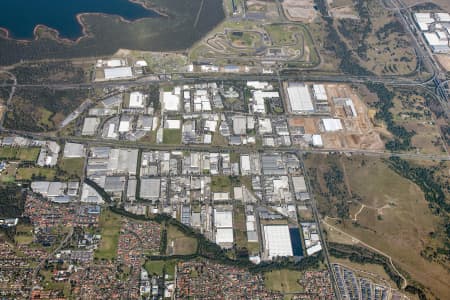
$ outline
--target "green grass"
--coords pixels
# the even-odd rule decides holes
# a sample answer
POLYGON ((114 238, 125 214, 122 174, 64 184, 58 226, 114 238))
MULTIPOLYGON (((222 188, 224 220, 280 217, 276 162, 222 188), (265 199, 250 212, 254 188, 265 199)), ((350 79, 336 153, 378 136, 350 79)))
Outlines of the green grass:
POLYGON ((176 227, 169 225, 167 228, 167 249, 168 255, 187 255, 195 253, 197 249, 197 240, 194 238, 186 236, 183 232, 179 231, 176 227), (172 245, 173 242, 173 247, 172 245))
POLYGON ((19 244, 31 244, 34 238, 33 235, 33 226, 29 225, 22 224, 18 224, 16 227, 15 241, 19 244))
POLYGON ((276 270, 264 273, 265 283, 266 287, 271 290, 278 291, 283 293, 287 293, 302 292, 303 290, 302 286, 296 281, 302 277, 302 272, 284 269, 276 270))
POLYGON ((181 130, 179 129, 164 129, 163 132, 163 143, 166 144, 180 144, 181 142, 181 130))
POLYGON ((33 176, 36 177, 42 178, 46 180, 53 180, 56 174, 56 170, 54 169, 48 168, 32 167, 30 168, 18 168, 17 170, 16 179, 19 180, 24 180, 26 181, 33 180, 33 176))
POLYGON ((229 177, 227 176, 215 176, 211 178, 211 191, 214 192, 230 192, 231 186, 231 181, 229 177))
MULTIPOLYGON (((159 276, 163 275, 164 269, 166 274, 173 278, 174 277, 175 269, 175 265, 179 262, 175 259, 171 259, 173 260, 147 260, 144 265, 144 267, 150 275, 155 274, 159 276)), ((171 278, 168 279, 171 280, 171 278)))
POLYGON ((293 37, 293 33, 295 32, 287 28, 288 26, 272 24, 265 27, 266 31, 268 32, 270 37, 272 41, 275 45, 281 45, 290 44, 296 41, 293 37))
POLYGON ((165 265, 165 261, 161 260, 149 260, 145 262, 144 267, 150 275, 151 274, 155 274, 159 276, 160 276, 163 274, 163 270, 165 265))
POLYGON ((65 158, 60 161, 59 166, 61 170, 65 172, 68 176, 69 178, 73 178, 75 177, 79 179, 81 179, 83 175, 84 171, 84 158, 65 158))
POLYGON ((101 234, 102 238, 99 247, 95 253, 95 258, 99 259, 103 259, 110 260, 116 257, 117 253, 118 238, 119 238, 121 223, 121 217, 113 213, 109 210, 105 209, 100 216, 99 227, 101 230, 101 234))
POLYGON ((31 148, 23 148, 5 147, 1 147, 0 150, 0 158, 8 159, 12 160, 31 161, 36 161, 38 157, 40 150, 40 148, 33 147, 31 148))
POLYGON ((234 228, 235 238, 235 242, 238 248, 247 248, 247 244, 246 225, 245 210, 243 205, 236 205, 233 211, 234 216, 233 217, 234 228))

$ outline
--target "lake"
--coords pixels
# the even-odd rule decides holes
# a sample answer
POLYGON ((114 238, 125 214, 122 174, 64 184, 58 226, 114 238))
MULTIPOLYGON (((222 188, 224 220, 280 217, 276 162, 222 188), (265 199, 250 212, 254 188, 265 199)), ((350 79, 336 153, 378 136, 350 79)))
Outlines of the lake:
POLYGON ((140 5, 126 0, 3 0, 1 4, 0 15, 0 26, 10 31, 10 36, 17 39, 32 39, 35 26, 39 24, 45 25, 59 31, 61 37, 75 39, 82 35, 82 28, 75 16, 80 13, 101 13, 120 16, 127 20, 131 21, 142 18, 153 17, 159 16, 156 12, 146 9, 140 5))
POLYGON ((13 39, 9 39, 0 33, 0 65, 9 65, 25 60, 103 56, 113 55, 118 49, 129 49, 147 51, 185 51, 209 32, 222 21, 225 17, 221 0, 145 0, 158 10, 163 12, 165 16, 158 17, 157 13, 125 0, 2 0, 2 6, 0 10, 0 27, 4 27, 10 30, 13 39), (33 39, 33 29, 36 24, 42 23, 59 31, 61 36, 74 40, 81 35, 82 28, 75 18, 76 14, 85 11, 96 11, 104 14, 87 14, 82 16, 82 21, 87 31, 87 35, 73 43, 62 41, 52 34, 44 31, 39 32, 37 39, 33 39), (118 18, 118 12, 124 19, 136 21, 128 23, 118 18), (20 38, 28 39, 27 43, 17 40, 20 38))

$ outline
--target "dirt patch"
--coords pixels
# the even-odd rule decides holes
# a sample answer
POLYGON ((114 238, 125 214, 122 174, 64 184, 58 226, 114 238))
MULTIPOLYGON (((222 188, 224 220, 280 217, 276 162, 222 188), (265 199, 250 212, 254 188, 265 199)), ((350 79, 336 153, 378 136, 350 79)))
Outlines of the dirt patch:
POLYGON ((437 58, 440 65, 448 72, 450 72, 450 55, 442 54, 437 54, 436 57, 437 58))
POLYGON ((314 7, 314 0, 286 0, 282 2, 283 9, 288 19, 292 21, 307 22, 307 23, 311 22, 315 19, 316 15, 316 11, 314 7))

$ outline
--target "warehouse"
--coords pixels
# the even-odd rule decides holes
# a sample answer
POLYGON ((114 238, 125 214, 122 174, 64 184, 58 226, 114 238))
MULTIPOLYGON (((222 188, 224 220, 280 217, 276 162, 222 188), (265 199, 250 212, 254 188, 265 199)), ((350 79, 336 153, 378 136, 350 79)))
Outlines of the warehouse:
POLYGON ((104 71, 104 75, 106 80, 123 79, 128 78, 132 78, 133 76, 131 67, 119 67, 115 68, 105 68, 104 71))
POLYGON ((215 227, 218 228, 232 228, 233 226, 233 216, 232 211, 214 209, 214 219, 215 227))
POLYGON ((293 256, 289 227, 286 225, 264 225, 263 227, 264 237, 264 250, 267 257, 270 261, 274 258, 279 257, 293 256))
POLYGON ((233 212, 230 210, 224 210, 214 209, 214 226, 216 230, 215 233, 215 239, 216 243, 223 247, 227 248, 232 247, 234 241, 233 230, 233 212))
POLYGON ((251 174, 250 157, 249 155, 242 155, 241 154, 240 159, 241 175, 244 176, 250 175, 251 174))
POLYGON ((171 92, 163 92, 162 98, 162 102, 163 110, 166 111, 177 111, 179 110, 180 102, 180 96, 175 94, 171 92))
POLYGON ((328 98, 324 85, 314 84, 313 87, 314 93, 314 97, 315 95, 316 100, 322 101, 326 101, 328 98))
POLYGON ((246 121, 247 123, 247 118, 244 116, 235 116, 232 118, 233 122, 233 130, 234 134, 239 135, 245 135, 246 133, 247 128, 246 121))
POLYGON ((338 131, 343 129, 342 124, 340 119, 334 119, 328 118, 326 119, 322 119, 322 121, 323 127, 326 132, 333 132, 338 131))
POLYGON ((435 22, 434 18, 431 15, 431 13, 415 13, 414 16, 420 30, 423 31, 428 31, 429 27, 429 25, 435 22))
POLYGON ((132 92, 131 94, 130 92, 129 104, 129 108, 140 109, 144 108, 145 101, 144 100, 144 95, 140 92, 132 92))
POLYGON ((84 157, 85 155, 85 148, 83 144, 69 143, 68 141, 65 145, 63 154, 64 158, 77 158, 84 157))
POLYGON ((302 83, 289 83, 287 88, 287 92, 289 103, 291 110, 291 112, 296 113, 309 113, 314 112, 314 108, 308 86, 302 83))
POLYGON ((89 118, 85 118, 82 130, 82 135, 94 135, 96 132, 97 128, 99 124, 99 120, 98 118, 94 118, 88 117, 89 118))
POLYGON ((140 191, 140 197, 147 200, 154 201, 158 200, 160 196, 160 184, 161 180, 158 178, 143 178, 142 180, 141 178, 140 191))
POLYGON ((215 240, 217 244, 225 248, 227 248, 231 247, 234 241, 233 230, 232 228, 217 228, 216 231, 216 236, 215 240))

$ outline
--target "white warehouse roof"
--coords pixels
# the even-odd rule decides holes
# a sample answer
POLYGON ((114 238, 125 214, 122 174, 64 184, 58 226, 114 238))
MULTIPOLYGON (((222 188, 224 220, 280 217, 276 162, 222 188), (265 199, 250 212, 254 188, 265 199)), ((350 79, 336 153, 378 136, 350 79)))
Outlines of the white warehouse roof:
POLYGON ((216 235, 215 240, 217 244, 232 244, 234 240, 233 233, 233 229, 231 228, 218 228, 216 232, 216 235))
POLYGON ((105 79, 110 80, 108 79, 113 79, 130 78, 133 76, 131 67, 120 67, 116 68, 105 68, 104 71, 105 79))
POLYGON ((313 135, 312 136, 312 143, 314 147, 323 147, 323 141, 321 135, 317 134, 313 135))
POLYGON ((240 158, 241 167, 241 171, 242 173, 246 173, 251 171, 250 160, 250 156, 248 155, 241 155, 240 158))
POLYGON ((293 256, 293 254, 291 242, 289 229, 287 225, 266 225, 263 227, 264 235, 264 246, 270 260, 271 259, 278 256, 284 257, 287 256, 293 256))
POLYGON ((434 33, 424 33, 424 36, 430 46, 448 46, 449 44, 448 40, 446 40, 440 39, 436 32, 432 32, 434 33))
POLYGON ((144 95, 140 92, 131 92, 130 95, 129 107, 132 108, 143 108, 144 106, 144 95))
POLYGON ((233 220, 232 211, 217 211, 217 209, 215 209, 214 212, 214 217, 215 227, 218 228, 232 228, 233 226, 233 220))
POLYGON ((438 21, 443 22, 450 22, 450 14, 448 13, 435 13, 435 16, 438 21))
POLYGON ((290 83, 287 89, 288 97, 292 112, 312 112, 314 109, 310 93, 307 85, 300 83, 290 83))
POLYGON ((317 100, 326 100, 328 99, 326 91, 324 85, 320 84, 314 84, 313 86, 314 94, 317 100))
POLYGON ((322 119, 325 131, 329 132, 338 131, 343 129, 342 124, 340 119, 334 119, 328 118, 326 119, 322 119))
POLYGON ((163 104, 163 109, 166 111, 179 111, 180 97, 179 95, 176 95, 171 92, 163 92, 162 100, 163 104))

